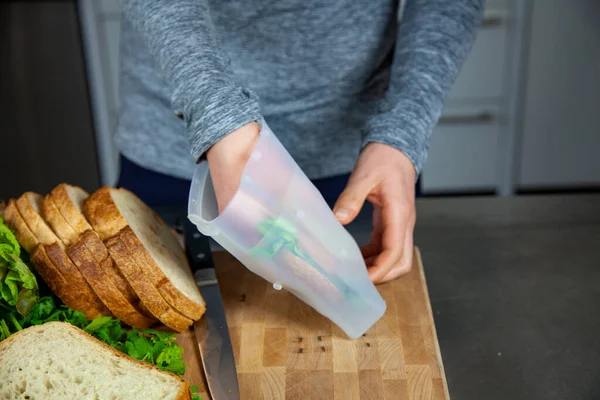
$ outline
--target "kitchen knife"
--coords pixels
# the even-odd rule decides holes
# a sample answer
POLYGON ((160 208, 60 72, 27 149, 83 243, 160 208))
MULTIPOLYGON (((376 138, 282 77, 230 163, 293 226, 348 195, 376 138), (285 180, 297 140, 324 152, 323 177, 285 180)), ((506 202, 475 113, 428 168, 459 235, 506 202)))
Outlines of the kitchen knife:
POLYGON ((194 328, 208 385, 210 395, 213 400, 230 400, 240 398, 235 362, 223 304, 212 258, 209 238, 201 234, 189 220, 185 219, 183 226, 186 249, 196 281, 206 302, 206 311, 202 318, 194 323, 194 328))

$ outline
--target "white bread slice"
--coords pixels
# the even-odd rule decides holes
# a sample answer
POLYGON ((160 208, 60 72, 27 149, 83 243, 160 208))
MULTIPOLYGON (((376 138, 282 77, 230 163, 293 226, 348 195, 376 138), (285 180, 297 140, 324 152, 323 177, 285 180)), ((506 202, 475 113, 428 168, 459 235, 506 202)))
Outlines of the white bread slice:
POLYGON ((84 215, 103 240, 119 235, 138 265, 142 267, 143 273, 171 306, 190 319, 199 321, 205 310, 205 302, 196 284, 185 254, 172 230, 140 199, 128 190, 105 187, 92 194, 84 203, 84 215))
MULTIPOLYGON (((44 247, 45 254, 51 263, 60 273, 69 285, 69 291, 78 292, 82 299, 87 304, 79 304, 78 308, 72 307, 89 315, 97 314, 102 315, 112 315, 111 313, 91 287, 74 264, 65 251, 65 246, 46 223, 40 214, 43 197, 37 193, 27 192, 20 197, 16 202, 17 209, 23 220, 39 243, 44 247), (24 213, 20 211, 24 209, 24 213)), ((37 270, 38 266, 34 264, 37 270)))
POLYGON ((73 309, 83 312, 86 318, 92 319, 102 315, 100 311, 90 305, 87 296, 90 293, 85 290, 81 291, 72 289, 73 288, 49 258, 44 247, 39 242, 18 212, 14 200, 10 200, 4 216, 7 224, 14 232, 17 239, 21 245, 31 256, 31 260, 34 267, 38 273, 54 293, 68 306, 73 309))
POLYGON ((67 249, 67 253, 78 269, 100 299, 116 317, 128 325, 140 329, 145 329, 157 322, 156 320, 145 317, 124 295, 116 286, 105 271, 105 268, 110 271, 112 270, 106 267, 107 262, 112 264, 112 259, 106 258, 104 265, 99 264, 86 246, 86 242, 90 237, 93 238, 95 233, 90 230, 83 234, 78 241, 67 249))
POLYGON ((178 332, 186 330, 193 322, 193 321, 177 311, 169 305, 155 286, 150 281, 135 261, 125 245, 118 235, 109 239, 105 243, 116 265, 125 276, 141 300, 151 313, 166 326, 178 332))
POLYGON ((84 201, 89 195, 86 191, 79 187, 66 184, 63 183, 54 188, 50 193, 60 213, 73 230, 79 234, 91 229, 90 225, 84 216, 82 207, 84 201))
POLYGON ((37 239, 33 234, 19 213, 14 199, 10 199, 7 207, 4 212, 4 220, 14 232, 19 243, 28 253, 32 253, 39 243, 37 239))
POLYGON ((75 243, 78 239, 79 235, 68 223, 59 211, 51 194, 47 194, 43 199, 41 207, 41 214, 43 218, 50 226, 60 239, 67 247, 75 243))
POLYGON ((65 248, 64 244, 59 239, 54 232, 48 225, 43 218, 41 214, 41 208, 43 200, 43 196, 37 193, 31 192, 26 192, 21 197, 16 200, 16 205, 19 212, 23 219, 29 227, 32 232, 42 244, 47 244, 58 243, 60 247, 65 248))
POLYGON ((62 322, 51 322, 42 325, 29 327, 17 333, 0 343, 0 399, 46 399, 51 400, 74 399, 181 400, 190 399, 189 385, 173 374, 162 371, 151 364, 137 361, 94 338, 80 329, 70 324, 62 322))

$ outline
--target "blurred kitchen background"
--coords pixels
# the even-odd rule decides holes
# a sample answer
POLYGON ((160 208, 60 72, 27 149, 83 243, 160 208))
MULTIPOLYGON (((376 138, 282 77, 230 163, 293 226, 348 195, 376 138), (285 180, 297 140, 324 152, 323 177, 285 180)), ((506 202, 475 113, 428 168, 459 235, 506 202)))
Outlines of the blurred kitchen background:
MULTIPOLYGON (((488 0, 484 20, 475 45, 450 95, 435 134, 421 183, 423 195, 477 195, 504 196, 535 192, 600 191, 600 0, 488 0)), ((119 42, 121 13, 118 0, 8 1, 0 3, 0 138, 2 145, 0 198, 16 196, 29 189, 44 193, 60 182, 68 182, 92 190, 102 185, 115 185, 119 171, 118 156, 111 139, 119 107, 119 42)))

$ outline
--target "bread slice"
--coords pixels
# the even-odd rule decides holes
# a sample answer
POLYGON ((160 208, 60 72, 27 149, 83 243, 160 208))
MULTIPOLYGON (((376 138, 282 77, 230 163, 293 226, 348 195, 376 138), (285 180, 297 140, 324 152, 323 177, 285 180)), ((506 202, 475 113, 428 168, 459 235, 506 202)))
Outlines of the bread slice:
POLYGON ((4 220, 14 232, 19 243, 28 253, 32 253, 39 243, 39 242, 35 236, 31 231, 19 213, 14 199, 10 199, 7 207, 4 212, 4 220))
POLYGON ((190 319, 199 321, 205 310, 205 303, 196 284, 185 254, 172 230, 140 199, 128 190, 105 187, 92 194, 84 203, 84 215, 102 239, 106 240, 119 235, 132 256, 142 269, 143 273, 171 306, 190 319))
POLYGON ((31 231, 42 244, 47 244, 58 243, 60 247, 64 248, 63 244, 53 231, 44 220, 41 214, 41 208, 43 201, 43 196, 37 193, 31 192, 27 192, 17 199, 16 204, 18 210, 23 219, 29 227, 31 231))
POLYGON ((50 226, 64 244, 68 247, 77 241, 80 235, 71 226, 62 215, 57 207, 51 194, 47 194, 43 199, 41 207, 41 214, 43 218, 50 226))
MULTIPOLYGON (((72 261, 66 252, 56 243, 48 245, 42 245, 49 259, 56 268, 68 282, 70 291, 79 293, 82 299, 86 303, 88 309, 95 310, 99 315, 112 316, 112 314, 83 276, 81 272, 72 261)), ((79 310, 85 313, 87 309, 83 308, 79 310)))
POLYGON ((178 400, 190 399, 190 391, 188 385, 174 374, 162 371, 151 364, 135 360, 98 340, 73 325, 63 322, 52 322, 41 325, 29 327, 11 336, 0 343, 0 399, 77 399, 178 400))
POLYGON ((79 234, 81 234, 93 228, 90 225, 84 216, 82 207, 85 200, 89 195, 86 191, 79 187, 66 184, 63 183, 54 188, 50 193, 60 213, 73 230, 79 234))
MULTIPOLYGON (((33 266, 55 295, 60 298, 62 302, 72 309, 82 312, 87 320, 91 320, 104 315, 111 315, 107 308, 96 300, 90 301, 91 294, 96 295, 89 290, 75 290, 74 286, 66 279, 62 273, 55 265, 47 253, 47 247, 43 245, 39 245, 31 254, 31 259, 33 266)), ((64 251, 60 251, 64 254, 64 251)))
POLYGON ((169 305, 155 286, 154 286, 135 261, 120 237, 118 235, 109 239, 105 242, 111 256, 120 270, 125 276, 141 300, 152 314, 162 322, 166 326, 178 332, 184 331, 192 324, 192 320, 175 310, 169 305))
POLYGON ((88 231, 79 237, 79 240, 67 249, 67 253, 78 269, 100 299, 116 317, 128 325, 140 329, 145 329, 157 322, 156 320, 145 317, 124 295, 113 282, 104 269, 111 270, 105 266, 108 262, 112 265, 112 259, 107 258, 103 264, 97 262, 93 255, 86 246, 86 241, 95 236, 94 231, 88 231))
MULTIPOLYGON (((43 246, 47 259, 39 266, 34 263, 36 270, 49 268, 48 260, 61 275, 67 283, 68 287, 62 289, 63 296, 66 291, 78 292, 81 302, 75 307, 70 307, 83 312, 87 315, 112 315, 108 309, 93 290, 69 257, 65 251, 65 246, 46 223, 40 214, 43 197, 37 193, 27 192, 16 201, 16 208, 32 235, 36 238, 39 245, 43 246)), ((22 236, 28 237, 27 233, 22 236)), ((34 248, 38 245, 35 243, 34 248)))

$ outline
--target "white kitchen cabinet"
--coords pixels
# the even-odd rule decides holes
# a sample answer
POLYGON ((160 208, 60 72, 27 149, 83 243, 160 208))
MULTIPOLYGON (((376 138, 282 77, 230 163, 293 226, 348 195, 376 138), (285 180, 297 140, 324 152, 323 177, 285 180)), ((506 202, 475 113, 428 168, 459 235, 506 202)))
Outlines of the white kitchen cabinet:
POLYGON ((488 106, 447 108, 435 130, 432 140, 427 163, 425 164, 421 180, 423 194, 452 192, 459 191, 463 192, 470 191, 494 191, 496 187, 496 174, 499 138, 504 132, 498 104, 492 104, 488 106))
POLYGON ((449 102, 456 100, 461 102, 468 101, 477 101, 481 99, 500 98, 505 92, 506 69, 509 67, 506 55, 509 26, 510 4, 509 0, 499 1, 487 1, 482 25, 479 30, 476 41, 456 80, 448 97, 449 102))
POLYGON ((529 48, 522 132, 522 143, 518 173, 518 187, 524 189, 588 186, 600 186, 600 23, 600 0, 536 0, 534 4, 529 48))

